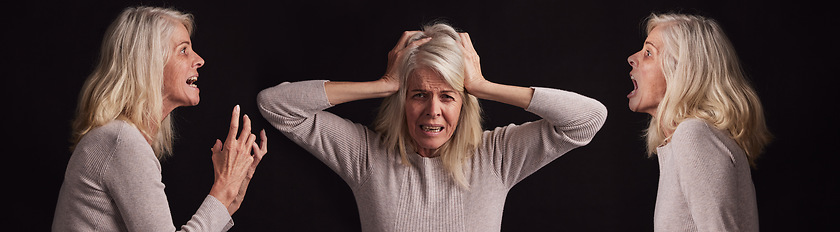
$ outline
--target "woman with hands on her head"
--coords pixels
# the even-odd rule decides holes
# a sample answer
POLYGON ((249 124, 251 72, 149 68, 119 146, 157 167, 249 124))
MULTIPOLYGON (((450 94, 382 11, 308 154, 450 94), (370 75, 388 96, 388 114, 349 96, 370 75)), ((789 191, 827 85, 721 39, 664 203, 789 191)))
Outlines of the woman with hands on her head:
POLYGON ((365 82, 338 82, 320 80, 285 83, 263 90, 258 96, 259 107, 264 117, 293 141, 309 151, 344 179, 355 194, 363 231, 499 231, 506 195, 515 184, 571 149, 587 144, 604 123, 607 113, 605 107, 597 101, 571 92, 546 88, 531 88, 499 84, 486 80, 480 70, 479 58, 467 33, 459 33, 446 24, 435 24, 418 31, 405 32, 389 54, 386 74, 378 80, 365 82), (501 102, 522 108, 543 118, 537 121, 482 131, 479 98, 501 102), (372 130, 323 110, 335 105, 357 100, 385 97, 372 130))
MULTIPOLYGON (((177 107, 198 105, 200 91, 195 83, 198 77, 197 69, 204 65, 204 60, 193 51, 190 37, 193 27, 192 15, 169 9, 150 7, 126 8, 109 27, 103 40, 99 64, 86 81, 80 95, 76 118, 73 124, 73 153, 68 164, 59 196, 52 227, 53 231, 175 231, 161 177, 160 160, 171 154, 173 133, 170 114, 177 107)), ((183 231, 227 231, 233 224, 231 215, 239 209, 251 178, 259 162, 267 152, 265 131, 260 132, 260 146, 256 142, 256 136, 251 133, 251 122, 247 115, 242 117, 243 125, 238 137, 240 107, 233 108, 228 135, 223 144, 219 139, 211 149, 215 180, 210 192, 192 218, 179 229, 183 231)))
POLYGON ((631 111, 646 113, 652 115, 646 135, 648 155, 657 154, 660 167, 660 177, 654 216, 655 231, 758 231, 758 219, 754 185, 751 178, 750 167, 772 137, 766 127, 760 100, 743 73, 733 47, 716 21, 700 16, 677 14, 652 14, 647 20, 647 36, 642 49, 627 59, 632 68, 630 75, 635 88, 628 96, 631 111))

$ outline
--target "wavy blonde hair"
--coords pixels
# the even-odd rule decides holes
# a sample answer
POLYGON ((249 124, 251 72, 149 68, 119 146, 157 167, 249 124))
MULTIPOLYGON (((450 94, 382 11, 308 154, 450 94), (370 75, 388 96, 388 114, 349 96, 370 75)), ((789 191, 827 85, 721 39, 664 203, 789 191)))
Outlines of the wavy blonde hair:
POLYGON ((125 9, 108 28, 103 39, 98 64, 86 80, 80 93, 76 117, 73 122, 72 150, 83 136, 91 130, 117 119, 123 120, 135 126, 151 144, 156 156, 161 159, 171 154, 174 132, 170 116, 163 117, 163 93, 164 67, 170 54, 170 35, 181 25, 185 26, 191 36, 194 25, 193 15, 170 9, 151 7, 131 7, 125 9))
POLYGON ((429 41, 413 50, 399 62, 397 67, 401 68, 400 85, 398 92, 384 99, 374 124, 374 129, 383 136, 383 143, 401 155, 403 165, 410 165, 407 155, 407 149, 413 149, 414 143, 408 131, 405 107, 408 79, 414 71, 422 67, 427 67, 439 73, 448 84, 460 94, 463 100, 457 127, 449 141, 445 142, 436 152, 440 155, 444 166, 451 175, 455 182, 466 188, 470 188, 466 176, 465 161, 472 156, 477 148, 481 143, 482 128, 481 110, 478 99, 465 91, 464 84, 464 59, 460 46, 460 38, 457 31, 449 25, 441 23, 436 24, 424 26, 421 32, 415 34, 405 44, 425 38, 432 37, 429 41))
POLYGON ((679 123, 690 118, 700 118, 718 129, 726 131, 746 153, 751 166, 755 166, 755 160, 770 141, 772 136, 767 128, 761 103, 758 96, 747 79, 732 44, 716 21, 701 16, 678 14, 651 14, 647 20, 647 34, 659 26, 662 33, 663 48, 659 57, 666 82, 666 92, 649 124, 646 134, 648 155, 653 155, 658 147, 667 139, 666 132, 673 132, 679 123))

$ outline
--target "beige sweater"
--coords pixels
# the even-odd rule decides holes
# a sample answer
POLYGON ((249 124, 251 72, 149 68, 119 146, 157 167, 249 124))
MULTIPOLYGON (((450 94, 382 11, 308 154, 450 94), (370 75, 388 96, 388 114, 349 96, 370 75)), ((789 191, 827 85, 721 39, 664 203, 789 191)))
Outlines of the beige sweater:
POLYGON ((497 128, 483 133, 483 143, 469 162, 467 177, 472 189, 466 190, 458 186, 444 169, 440 158, 424 158, 413 152, 409 154, 411 165, 403 165, 398 154, 389 152, 382 144, 379 133, 323 110, 330 107, 322 81, 306 81, 293 83, 284 83, 262 91, 258 97, 259 108, 264 117, 289 138, 307 150, 341 176, 351 188, 357 202, 363 231, 499 231, 506 195, 515 184, 570 150, 588 143, 604 123, 607 115, 606 108, 596 100, 571 92, 536 87, 528 111, 541 116, 542 120, 497 128))
POLYGON ((720 131, 699 119, 689 119, 679 124, 671 139, 670 143, 657 149, 660 168, 660 178, 654 217, 655 231, 758 231, 758 217, 755 190, 751 177, 750 168, 745 152, 724 131, 720 131))
MULTIPOLYGON (((161 177, 161 166, 151 147, 137 128, 124 121, 116 120, 92 130, 84 136, 76 147, 66 169, 64 180, 60 191, 52 227, 52 231, 175 231, 161 177)), ((181 227, 181 231, 226 231, 232 226, 233 222, 225 206, 209 194, 189 222, 181 227)))

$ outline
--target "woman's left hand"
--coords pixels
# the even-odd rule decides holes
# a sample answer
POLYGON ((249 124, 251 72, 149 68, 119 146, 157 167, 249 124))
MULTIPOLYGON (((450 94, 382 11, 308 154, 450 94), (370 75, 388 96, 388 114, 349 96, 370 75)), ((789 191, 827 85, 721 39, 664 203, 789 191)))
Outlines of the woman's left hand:
POLYGON ((475 91, 474 88, 481 88, 478 86, 488 82, 483 76, 481 72, 480 59, 471 41, 469 34, 465 32, 461 32, 463 33, 459 33, 461 43, 461 47, 462 51, 465 61, 465 70, 464 74, 465 81, 464 85, 468 92, 475 91))
POLYGON ((469 33, 459 33, 461 40, 461 47, 464 58, 465 66, 465 74, 464 86, 468 93, 478 98, 496 101, 528 109, 534 90, 530 88, 493 83, 485 79, 481 71, 480 60, 470 38, 469 33))

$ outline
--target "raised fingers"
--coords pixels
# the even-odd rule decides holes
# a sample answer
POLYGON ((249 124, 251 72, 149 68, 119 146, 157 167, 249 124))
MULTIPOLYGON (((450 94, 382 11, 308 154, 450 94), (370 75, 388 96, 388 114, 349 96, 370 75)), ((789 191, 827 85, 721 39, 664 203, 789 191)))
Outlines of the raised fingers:
POLYGON ((255 159, 255 163, 254 165, 255 167, 257 162, 258 163, 267 152, 267 137, 265 131, 266 130, 261 130, 260 133, 260 144, 258 145, 255 143, 252 144, 253 155, 255 159))
POLYGON ((260 133, 260 143, 258 146, 255 142, 252 146, 252 148, 255 158, 255 159, 260 160, 263 155, 267 153, 267 137, 265 131, 266 130, 261 130, 260 133))
POLYGON ((232 112, 229 130, 225 143, 228 143, 232 141, 236 140, 237 128, 238 130, 239 124, 239 120, 240 106, 236 105, 233 110, 232 112))
POLYGON ((248 115, 247 114, 243 116, 243 125, 241 131, 237 140, 241 142, 248 138, 248 136, 253 135, 252 133, 251 135, 251 121, 248 115))
POLYGON ((260 146, 260 151, 261 151, 263 155, 267 153, 267 138, 265 130, 263 128, 260 133, 260 137, 261 141, 260 146))

